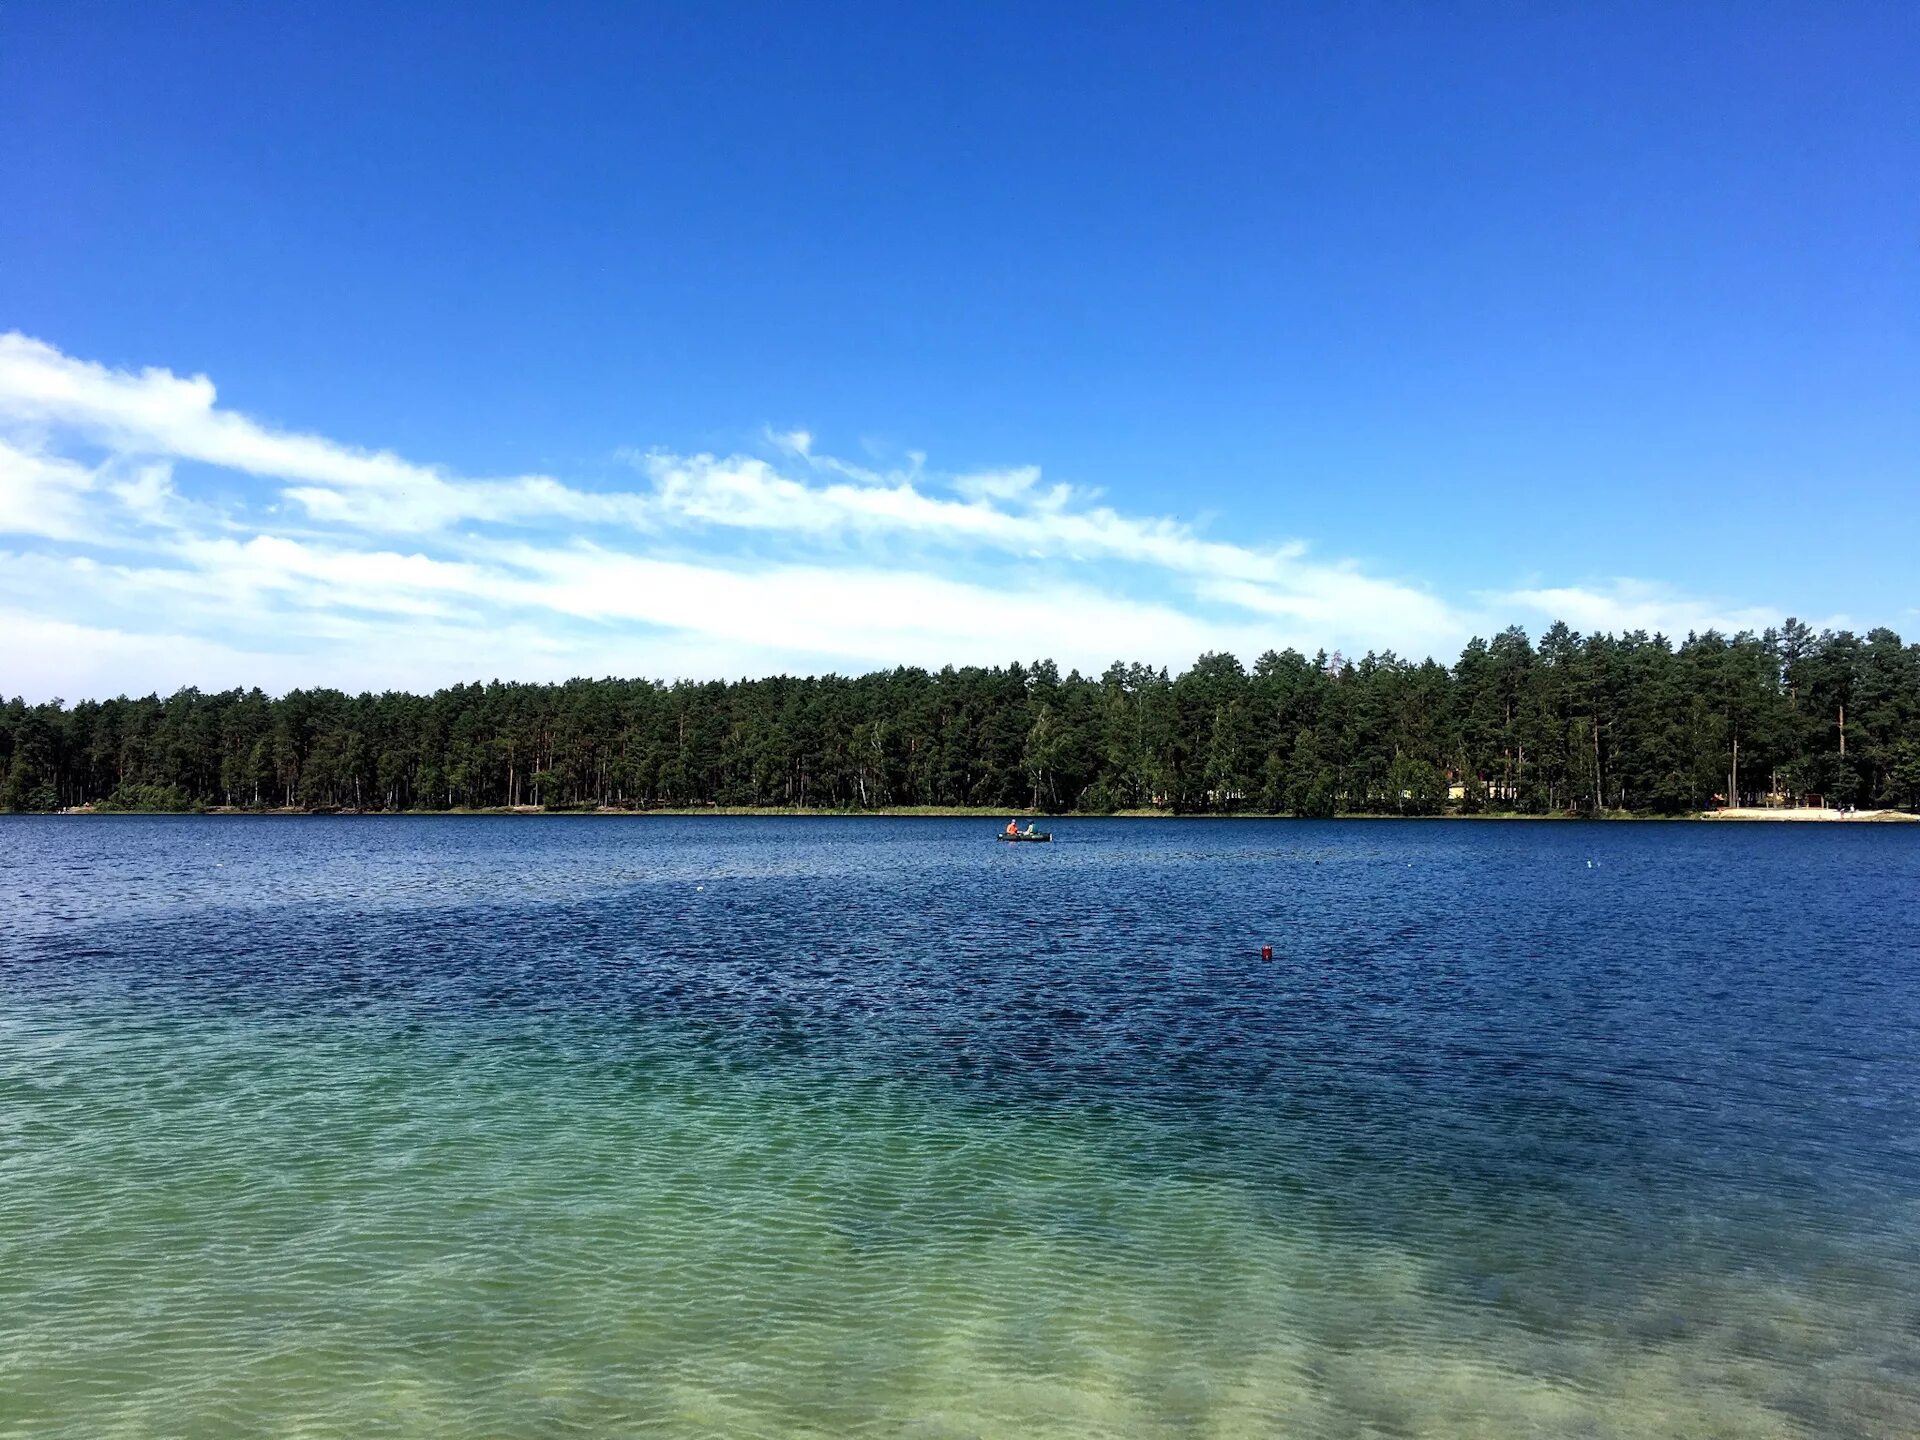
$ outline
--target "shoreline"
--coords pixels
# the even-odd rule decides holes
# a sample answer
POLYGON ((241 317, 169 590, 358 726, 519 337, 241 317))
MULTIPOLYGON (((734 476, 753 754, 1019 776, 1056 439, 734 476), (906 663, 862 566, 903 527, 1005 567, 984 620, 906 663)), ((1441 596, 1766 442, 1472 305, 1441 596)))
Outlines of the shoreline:
POLYGON ((1049 812, 1036 810, 972 807, 884 807, 862 810, 780 807, 550 808, 532 806, 390 811, 295 807, 251 808, 216 806, 190 810, 102 809, 85 806, 44 813, 67 818, 134 816, 373 819, 450 818, 646 819, 653 818, 969 819, 982 821, 1016 817, 1049 820, 1298 821, 1317 818, 1345 821, 1502 822, 1564 823, 1580 821, 1666 823, 1680 822, 1874 824, 1920 823, 1920 814, 1889 809, 1842 812, 1836 810, 1739 808, 1668 815, 1618 812, 1589 815, 1498 812, 1395 815, 1372 812, 1341 813, 1325 818, 1261 812, 1184 814, 1155 810, 1125 810, 1105 813, 1049 812))
POLYGON ((1761 807, 1730 807, 1722 810, 1702 813, 1701 819, 1721 822, 1802 823, 1896 823, 1920 821, 1920 815, 1893 809, 1843 811, 1827 808, 1770 809, 1761 807))

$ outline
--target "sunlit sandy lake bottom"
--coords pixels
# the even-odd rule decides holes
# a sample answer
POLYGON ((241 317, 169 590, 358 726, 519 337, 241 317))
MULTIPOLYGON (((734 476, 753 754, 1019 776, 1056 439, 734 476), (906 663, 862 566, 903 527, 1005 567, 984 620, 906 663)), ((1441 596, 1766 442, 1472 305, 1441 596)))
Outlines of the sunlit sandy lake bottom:
POLYGON ((1913 1436, 1920 1428, 1920 1010, 1910 895, 1920 848, 1906 830, 1066 824, 1055 847, 997 847, 964 822, 121 821, 0 823, 0 1433, 4 1435, 1913 1436))

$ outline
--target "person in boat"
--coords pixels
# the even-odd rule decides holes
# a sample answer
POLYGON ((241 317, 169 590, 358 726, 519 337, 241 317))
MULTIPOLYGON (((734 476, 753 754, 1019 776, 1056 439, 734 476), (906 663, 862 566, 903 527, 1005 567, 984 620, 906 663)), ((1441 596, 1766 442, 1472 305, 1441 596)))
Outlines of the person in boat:
POLYGON ((1035 823, 1030 821, 1027 826, 1025 832, 1026 836, 1031 836, 1035 834, 1035 823))
POLYGON ((1004 833, 1010 836, 1015 836, 1019 833, 1017 819, 1010 819, 1004 833))

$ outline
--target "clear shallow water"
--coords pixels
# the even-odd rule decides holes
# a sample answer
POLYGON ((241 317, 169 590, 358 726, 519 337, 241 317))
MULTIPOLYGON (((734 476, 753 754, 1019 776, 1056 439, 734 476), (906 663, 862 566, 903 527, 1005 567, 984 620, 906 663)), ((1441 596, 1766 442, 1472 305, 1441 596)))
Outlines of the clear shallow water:
POLYGON ((1054 847, 997 846, 979 822, 820 820, 0 818, 0 1435, 109 1435, 1914 1436, 1920 1419, 1920 827, 1061 821, 1054 847))

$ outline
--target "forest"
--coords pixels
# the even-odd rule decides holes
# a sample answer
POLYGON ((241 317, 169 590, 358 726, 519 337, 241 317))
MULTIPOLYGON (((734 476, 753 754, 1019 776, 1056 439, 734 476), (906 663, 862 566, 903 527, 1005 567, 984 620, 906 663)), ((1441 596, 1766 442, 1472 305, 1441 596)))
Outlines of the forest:
POLYGON ((745 807, 978 807, 1043 811, 1291 814, 1684 813, 1723 803, 1805 803, 1867 807, 1920 805, 1920 650, 1889 630, 1819 632, 1793 620, 1757 635, 1580 635, 1556 623, 1534 643, 1520 627, 1469 643, 1455 663, 1269 651, 1247 668, 1231 654, 1208 653, 1183 672, 1117 662, 1098 675, 1062 674, 1052 662, 716 682, 611 679, 458 685, 429 695, 296 690, 274 699, 256 689, 30 705, 16 698, 0 706, 0 808, 412 810, 745 807))

